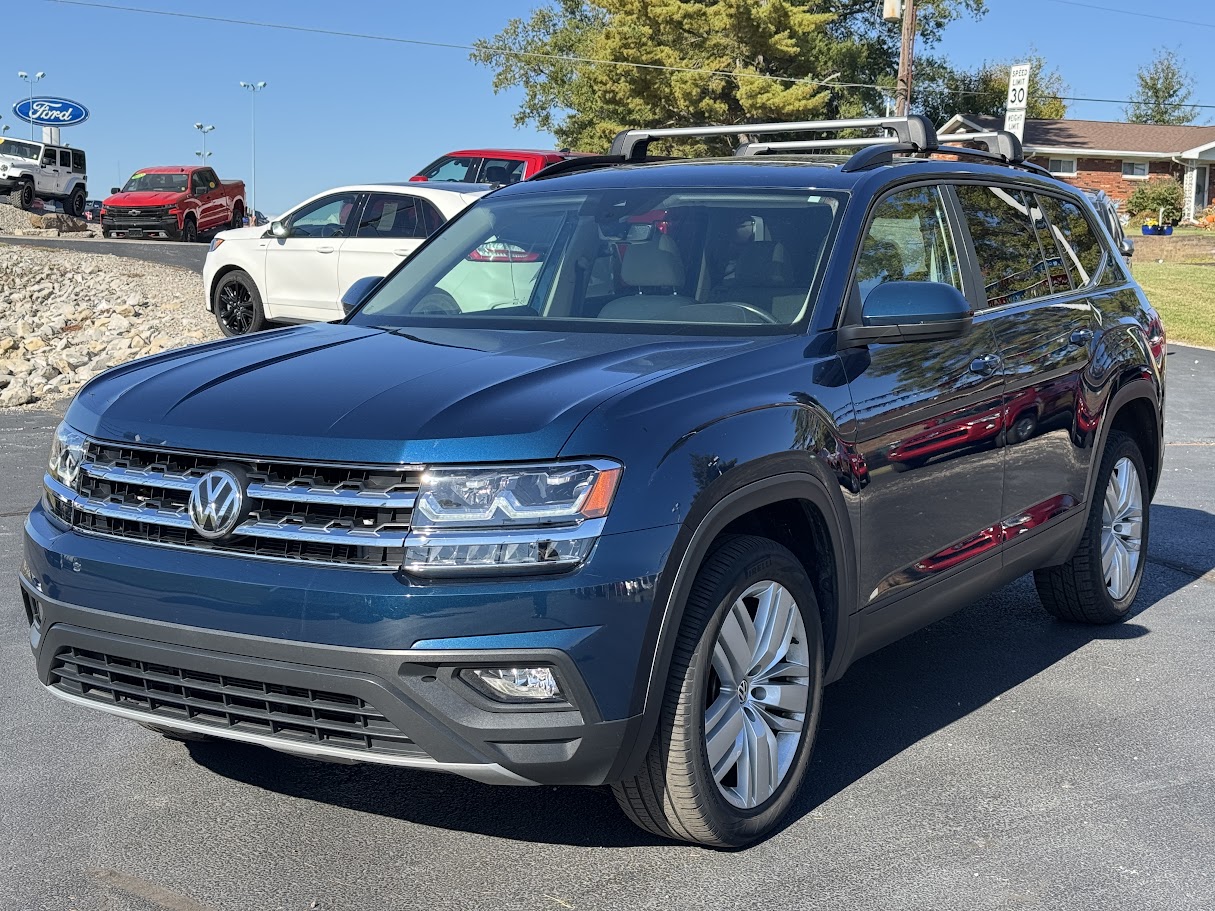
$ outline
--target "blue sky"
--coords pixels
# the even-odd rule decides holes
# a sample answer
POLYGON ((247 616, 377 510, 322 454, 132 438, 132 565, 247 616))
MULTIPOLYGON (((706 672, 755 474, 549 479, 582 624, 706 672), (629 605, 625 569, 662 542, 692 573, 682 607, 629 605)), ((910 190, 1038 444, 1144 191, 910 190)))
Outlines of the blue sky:
MULTIPOLYGON (((273 215, 329 185, 366 180, 403 180, 446 151, 469 146, 553 147, 552 137, 512 125, 517 96, 492 93, 492 72, 472 64, 464 51, 290 32, 26 0, 6 10, 6 34, 47 38, 6 44, 0 111, 13 136, 28 136, 28 126, 14 119, 10 108, 28 89, 15 72, 47 71, 37 93, 69 97, 91 108, 90 122, 63 132, 63 139, 89 152, 92 196, 123 180, 139 166, 191 162, 200 144, 195 121, 216 125, 206 142, 219 176, 250 179, 250 99, 238 82, 266 80, 269 86, 258 98, 258 208, 273 215)), ((1167 4, 1092 1, 1102 12, 1052 0, 988 0, 989 12, 981 21, 963 20, 951 26, 940 49, 959 66, 1020 56, 1032 45, 1058 68, 1077 96, 1124 99, 1133 91, 1135 70, 1161 45, 1177 49, 1197 80, 1196 101, 1215 105, 1215 68, 1209 64, 1215 39, 1215 7, 1207 0, 1175 0, 1167 4), (1211 24, 1207 28, 1119 14, 1114 8, 1211 24)), ((264 0, 258 4, 242 0, 102 0, 121 5, 461 44, 494 35, 510 17, 525 14, 534 4, 528 0, 461 0, 460 4, 394 0, 264 0)), ((1074 103, 1070 116, 1118 120, 1120 105, 1074 103)), ((1215 121, 1215 109, 1200 118, 1215 121)))

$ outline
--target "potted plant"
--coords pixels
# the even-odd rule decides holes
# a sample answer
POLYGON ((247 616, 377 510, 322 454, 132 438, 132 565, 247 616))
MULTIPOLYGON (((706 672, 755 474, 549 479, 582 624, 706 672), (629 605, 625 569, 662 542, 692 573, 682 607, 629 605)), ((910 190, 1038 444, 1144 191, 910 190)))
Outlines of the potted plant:
POLYGON ((1146 218, 1143 223, 1141 229, 1143 235, 1156 235, 1161 233, 1160 226, 1158 220, 1154 218, 1146 218))

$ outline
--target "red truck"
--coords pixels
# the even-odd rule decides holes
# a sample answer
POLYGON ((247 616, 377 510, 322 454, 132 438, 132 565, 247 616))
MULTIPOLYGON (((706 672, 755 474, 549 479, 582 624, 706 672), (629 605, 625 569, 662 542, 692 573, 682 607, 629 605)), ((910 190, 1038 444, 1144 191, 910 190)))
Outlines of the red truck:
POLYGON ((548 165, 585 154, 563 151, 504 149, 469 149, 452 152, 431 163, 409 180, 414 181, 451 181, 469 183, 510 184, 529 178, 548 165))
POLYGON ((168 166, 147 168, 135 172, 122 188, 113 188, 111 196, 104 200, 100 213, 103 236, 168 238, 173 240, 194 241, 203 235, 242 226, 246 207, 244 181, 220 181, 212 168, 200 166, 168 166))

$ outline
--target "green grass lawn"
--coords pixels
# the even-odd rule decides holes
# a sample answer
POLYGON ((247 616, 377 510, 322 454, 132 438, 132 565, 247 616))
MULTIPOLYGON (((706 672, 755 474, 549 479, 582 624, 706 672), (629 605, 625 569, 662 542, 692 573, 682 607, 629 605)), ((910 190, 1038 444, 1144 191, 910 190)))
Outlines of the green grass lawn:
POLYGON ((1188 343, 1215 348, 1215 265, 1143 262, 1133 263, 1132 271, 1151 303, 1161 313, 1169 342, 1188 343))

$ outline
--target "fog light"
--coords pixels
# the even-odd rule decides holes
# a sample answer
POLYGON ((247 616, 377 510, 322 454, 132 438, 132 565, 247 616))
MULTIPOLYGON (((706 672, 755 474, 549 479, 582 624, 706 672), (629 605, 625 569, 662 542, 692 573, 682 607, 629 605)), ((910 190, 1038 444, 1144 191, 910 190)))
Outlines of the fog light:
POLYGON ((474 668, 461 670, 460 676, 477 690, 495 701, 513 703, 539 703, 564 701, 564 697, 553 669, 548 667, 518 668, 474 668))

